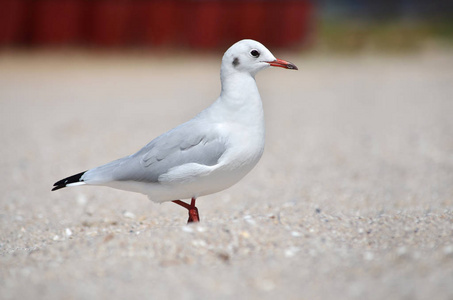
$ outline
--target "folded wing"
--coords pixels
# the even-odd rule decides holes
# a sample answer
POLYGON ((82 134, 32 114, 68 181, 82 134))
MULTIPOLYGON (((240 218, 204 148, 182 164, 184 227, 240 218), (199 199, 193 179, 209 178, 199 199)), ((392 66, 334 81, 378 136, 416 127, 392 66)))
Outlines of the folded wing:
POLYGON ((190 122, 181 125, 166 133, 156 138, 138 152, 134 154, 90 170, 83 175, 83 180, 89 184, 101 184, 114 181, 133 181, 155 183, 159 182, 159 177, 167 173, 170 169, 193 163, 207 166, 211 166, 215 165, 226 150, 226 141, 221 139, 218 134, 215 134, 213 129, 204 127, 200 124, 190 122))

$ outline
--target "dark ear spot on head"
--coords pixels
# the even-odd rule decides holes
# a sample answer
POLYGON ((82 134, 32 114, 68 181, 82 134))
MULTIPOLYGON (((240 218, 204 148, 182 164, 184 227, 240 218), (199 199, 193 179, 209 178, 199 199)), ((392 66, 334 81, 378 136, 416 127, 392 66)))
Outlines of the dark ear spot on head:
POLYGON ((235 57, 232 63, 233 66, 236 67, 240 64, 238 57, 235 57))

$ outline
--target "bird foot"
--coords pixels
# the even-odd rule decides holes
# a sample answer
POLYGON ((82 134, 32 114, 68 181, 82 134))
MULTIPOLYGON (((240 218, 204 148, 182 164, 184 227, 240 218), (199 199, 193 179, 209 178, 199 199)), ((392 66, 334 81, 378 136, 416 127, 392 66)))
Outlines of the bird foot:
POLYGON ((198 209, 195 205, 196 198, 192 198, 191 200, 191 204, 186 203, 180 200, 177 200, 171 201, 187 209, 189 214, 188 223, 197 222, 201 221, 200 220, 199 216, 198 209))
POLYGON ((188 210, 189 215, 188 222, 189 223, 194 222, 198 222, 200 221, 198 211, 199 210, 195 207, 194 207, 188 210))

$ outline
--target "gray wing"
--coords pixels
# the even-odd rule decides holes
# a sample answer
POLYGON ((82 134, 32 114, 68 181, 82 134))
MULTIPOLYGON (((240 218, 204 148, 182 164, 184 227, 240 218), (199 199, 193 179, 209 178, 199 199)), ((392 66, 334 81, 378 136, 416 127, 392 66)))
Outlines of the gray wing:
POLYGON ((169 169, 189 163, 196 163, 208 166, 215 165, 226 149, 226 141, 218 136, 212 128, 207 128, 206 125, 189 121, 158 137, 152 141, 139 151, 131 156, 125 157, 107 164, 90 170, 85 174, 83 179, 88 183, 99 183, 111 181, 126 181, 157 182, 160 175, 167 173, 169 169))

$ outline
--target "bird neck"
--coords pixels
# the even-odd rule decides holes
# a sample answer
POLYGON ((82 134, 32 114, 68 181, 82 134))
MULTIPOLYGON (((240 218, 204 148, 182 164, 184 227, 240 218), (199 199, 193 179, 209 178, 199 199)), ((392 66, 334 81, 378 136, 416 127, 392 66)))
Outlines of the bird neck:
POLYGON ((222 82, 221 93, 220 98, 233 104, 235 103, 241 105, 252 102, 252 103, 256 101, 261 102, 259 93, 254 76, 247 73, 237 72, 235 73, 231 73, 226 76, 222 76, 222 82))
POLYGON ((260 132, 264 132, 264 117, 263 108, 260 96, 254 77, 247 73, 236 73, 222 78, 222 87, 220 96, 212 107, 221 107, 222 114, 214 116, 216 121, 222 121, 226 119, 230 122, 238 123, 246 126, 251 129, 254 128, 260 132))

